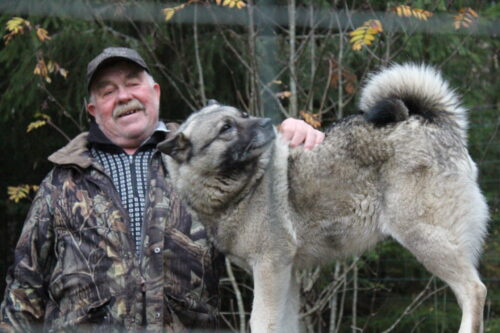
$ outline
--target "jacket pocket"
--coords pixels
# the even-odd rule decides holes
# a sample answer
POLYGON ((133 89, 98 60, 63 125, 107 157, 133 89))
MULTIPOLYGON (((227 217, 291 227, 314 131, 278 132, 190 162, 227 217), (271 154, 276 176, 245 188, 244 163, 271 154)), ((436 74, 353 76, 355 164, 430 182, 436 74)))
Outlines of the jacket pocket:
POLYGON ((111 298, 106 298, 91 303, 65 313, 61 313, 59 317, 53 320, 49 332, 61 332, 70 331, 74 332, 76 326, 86 332, 90 332, 94 331, 93 328, 101 327, 112 324, 112 321, 109 312, 108 306, 111 301, 111 298))
POLYGON ((187 295, 180 297, 172 295, 167 295, 165 301, 168 311, 172 312, 182 323, 186 328, 211 328, 213 329, 218 327, 218 321, 217 317, 218 313, 217 306, 211 306, 210 304, 193 299, 187 295))

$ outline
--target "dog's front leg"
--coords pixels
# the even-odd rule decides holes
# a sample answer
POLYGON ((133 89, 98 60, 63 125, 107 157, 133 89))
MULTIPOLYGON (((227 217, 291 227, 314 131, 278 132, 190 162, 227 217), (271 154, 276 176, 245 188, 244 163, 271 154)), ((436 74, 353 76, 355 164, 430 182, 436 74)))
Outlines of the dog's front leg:
POLYGON ((252 312, 250 322, 252 333, 298 333, 298 314, 296 310, 299 306, 290 306, 287 302, 293 301, 298 303, 298 297, 296 289, 292 282, 292 263, 286 264, 270 261, 257 262, 253 267, 254 291, 254 296, 252 312))

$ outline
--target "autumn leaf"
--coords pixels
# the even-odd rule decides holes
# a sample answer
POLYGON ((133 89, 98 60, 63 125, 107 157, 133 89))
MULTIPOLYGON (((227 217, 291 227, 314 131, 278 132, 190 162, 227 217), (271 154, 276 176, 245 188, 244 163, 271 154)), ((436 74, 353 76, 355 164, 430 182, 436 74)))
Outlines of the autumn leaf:
POLYGON ((6 22, 6 29, 8 32, 7 34, 3 36, 4 42, 6 45, 12 40, 15 35, 22 34, 24 33, 24 26, 31 30, 31 23, 28 21, 20 17, 13 17, 13 18, 6 22))
POLYGON ((47 121, 51 121, 51 117, 48 115, 44 113, 38 112, 37 111, 34 115, 35 118, 41 118, 47 121))
POLYGON ((275 80, 271 81, 268 85, 280 85, 284 83, 280 80, 275 80))
POLYGON ((38 27, 36 31, 37 36, 40 41, 43 42, 47 40, 51 40, 51 38, 48 34, 48 31, 42 28, 38 27))
POLYGON ((33 72, 36 75, 38 75, 44 78, 47 83, 51 83, 51 79, 49 76, 49 69, 44 59, 39 59, 37 63, 33 72))
POLYGON ((415 8, 415 9, 412 10, 413 16, 418 19, 426 21, 429 18, 433 15, 433 13, 429 11, 415 8))
POLYGON ((14 186, 8 186, 7 189, 8 194, 9 198, 10 201, 14 201, 15 203, 19 203, 20 200, 27 198, 29 198, 28 194, 29 196, 30 191, 34 192, 38 191, 39 187, 40 186, 34 185, 22 184, 24 185, 14 186))
POLYGON ((162 10, 165 16, 165 21, 167 21, 171 20, 174 15, 176 11, 174 8, 166 8, 162 10))
POLYGON ((277 98, 282 99, 288 98, 292 96, 292 93, 289 91, 283 91, 281 92, 277 92, 276 95, 277 98))
POLYGON ((26 131, 27 133, 30 132, 35 129, 39 128, 47 124, 47 121, 43 120, 36 120, 38 121, 31 122, 28 126, 26 131))
POLYGON ((467 8, 463 8, 459 10, 459 13, 455 16, 454 17, 454 22, 453 24, 455 29, 457 30, 461 28, 467 28, 474 24, 477 19, 479 16, 474 10, 468 7, 467 8))
POLYGON ((321 123, 320 114, 315 114, 303 111, 300 111, 300 115, 304 120, 304 121, 310 125, 314 128, 319 128, 321 127, 321 123))
POLYGON ((165 8, 162 10, 165 16, 165 21, 167 21, 171 20, 176 13, 182 9, 186 7, 187 4, 182 4, 175 7, 169 8, 165 8))
POLYGON ((235 8, 241 9, 245 7, 246 5, 246 3, 244 1, 240 0, 216 0, 216 4, 220 6, 220 5, 225 6, 232 8, 237 7, 235 8))
POLYGON ((413 8, 407 5, 400 5, 395 7, 392 11, 396 13, 398 16, 403 17, 414 17, 420 20, 426 20, 432 16, 434 14, 431 12, 426 10, 415 8, 413 8))
POLYGON ((350 38, 351 37, 350 41, 353 50, 357 51, 361 50, 362 47, 366 45, 371 45, 375 38, 375 35, 383 31, 382 25, 380 21, 372 19, 364 22, 362 26, 349 33, 350 38))
POLYGON ((68 75, 68 71, 65 69, 60 67, 58 70, 59 74, 66 79, 68 75))
POLYGON ((31 23, 28 21, 20 17, 13 17, 13 18, 6 22, 6 29, 10 32, 12 32, 16 34, 25 32, 24 31, 24 26, 31 28, 31 23))
POLYGON ((47 66, 50 74, 55 72, 59 74, 65 78, 66 80, 68 73, 68 71, 60 66, 57 62, 50 60, 49 61, 47 66))
POLYGON ((37 63, 33 72, 36 75, 38 75, 44 78, 47 83, 51 83, 52 79, 50 78, 49 74, 56 73, 60 74, 62 76, 66 79, 68 74, 68 71, 60 66, 56 61, 50 60, 47 63, 43 58, 39 58, 37 63))

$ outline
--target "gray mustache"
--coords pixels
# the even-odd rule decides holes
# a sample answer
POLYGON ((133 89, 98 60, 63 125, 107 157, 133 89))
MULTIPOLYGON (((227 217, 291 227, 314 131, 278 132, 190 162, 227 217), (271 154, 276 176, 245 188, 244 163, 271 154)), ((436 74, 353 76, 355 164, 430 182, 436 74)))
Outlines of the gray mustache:
POLYGON ((140 109, 142 110, 145 108, 143 104, 139 101, 137 99, 133 99, 126 104, 121 104, 116 106, 113 111, 113 117, 117 117, 125 113, 136 109, 140 109))

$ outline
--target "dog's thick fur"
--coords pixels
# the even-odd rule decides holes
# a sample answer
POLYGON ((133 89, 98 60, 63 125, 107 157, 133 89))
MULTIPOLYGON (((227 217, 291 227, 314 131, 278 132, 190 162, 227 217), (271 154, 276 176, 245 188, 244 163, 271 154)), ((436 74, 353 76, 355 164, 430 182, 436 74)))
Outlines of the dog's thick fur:
POLYGON ((299 291, 292 274, 297 268, 360 253, 389 235, 411 252, 429 271, 447 282, 454 292, 463 312, 460 333, 483 331, 482 320, 486 289, 479 278, 476 266, 487 227, 488 209, 477 183, 477 169, 466 149, 467 116, 454 93, 434 69, 423 65, 407 64, 393 66, 370 77, 361 94, 360 108, 365 114, 345 118, 333 125, 326 135, 325 141, 310 151, 299 148, 290 149, 276 134, 269 120, 250 117, 234 108, 215 104, 207 107, 189 117, 173 138, 160 144, 159 149, 170 156, 167 163, 174 186, 194 213, 204 225, 218 248, 249 268, 254 278, 254 298, 251 319, 252 332, 298 332, 299 291))

